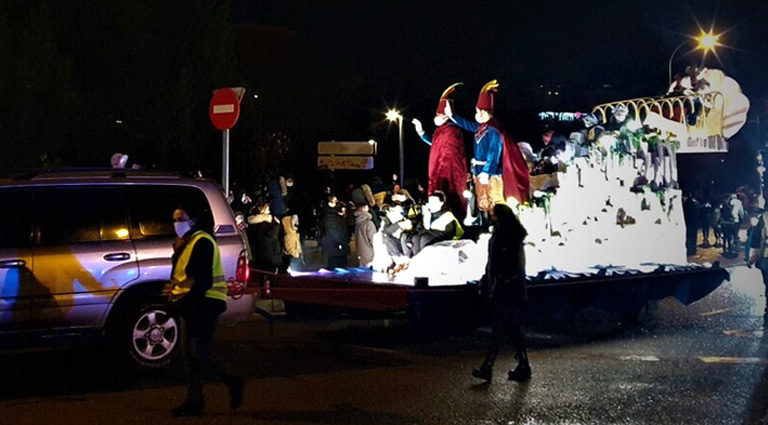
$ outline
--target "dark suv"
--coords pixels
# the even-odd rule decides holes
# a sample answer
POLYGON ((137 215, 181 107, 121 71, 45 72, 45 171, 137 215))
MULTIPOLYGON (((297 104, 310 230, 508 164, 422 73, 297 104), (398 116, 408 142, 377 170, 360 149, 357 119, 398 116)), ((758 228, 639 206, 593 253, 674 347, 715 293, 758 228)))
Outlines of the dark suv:
POLYGON ((221 318, 222 322, 230 322, 251 316, 256 299, 255 295, 242 292, 248 273, 248 245, 244 235, 237 228, 233 214, 218 185, 208 180, 186 179, 168 174, 111 170, 107 171, 48 172, 0 180, 0 333, 3 341, 15 344, 45 341, 49 343, 72 337, 90 336, 108 337, 136 364, 145 367, 159 367, 168 364, 178 350, 180 340, 179 323, 160 294, 164 284, 168 282, 171 270, 172 243, 175 235, 171 218, 174 209, 182 204, 210 215, 230 292, 227 311, 221 318))

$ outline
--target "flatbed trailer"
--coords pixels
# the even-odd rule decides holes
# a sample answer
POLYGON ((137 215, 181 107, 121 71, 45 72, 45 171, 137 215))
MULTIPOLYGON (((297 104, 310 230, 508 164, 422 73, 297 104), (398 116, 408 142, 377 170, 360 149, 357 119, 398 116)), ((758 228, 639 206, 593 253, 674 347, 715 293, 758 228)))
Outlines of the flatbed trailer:
MULTIPOLYGON (((252 274, 265 298, 284 301, 288 315, 306 308, 340 311, 365 312, 376 314, 406 313, 411 321, 421 323, 451 318, 460 320, 482 316, 485 310, 476 283, 432 286, 427 281, 418 279, 413 285, 393 282, 383 274, 364 269, 338 269, 334 271, 323 271, 293 275, 265 273, 254 269, 252 274)), ((552 322, 569 323, 590 312, 602 312, 616 317, 635 318, 652 302, 672 296, 683 304, 688 305, 708 295, 730 276, 727 270, 716 264, 712 266, 691 265, 683 266, 660 265, 650 272, 606 268, 597 270, 594 274, 570 274, 555 272, 543 272, 527 278, 529 321, 552 322)))

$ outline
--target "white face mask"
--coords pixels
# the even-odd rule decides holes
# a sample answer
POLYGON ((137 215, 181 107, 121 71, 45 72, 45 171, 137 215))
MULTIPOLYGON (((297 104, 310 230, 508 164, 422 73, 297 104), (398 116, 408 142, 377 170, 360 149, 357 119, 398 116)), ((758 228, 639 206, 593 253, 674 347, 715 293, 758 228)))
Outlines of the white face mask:
POLYGON ((184 221, 174 222, 174 229, 178 237, 182 237, 190 230, 192 226, 192 221, 190 220, 186 220, 188 221, 184 221))

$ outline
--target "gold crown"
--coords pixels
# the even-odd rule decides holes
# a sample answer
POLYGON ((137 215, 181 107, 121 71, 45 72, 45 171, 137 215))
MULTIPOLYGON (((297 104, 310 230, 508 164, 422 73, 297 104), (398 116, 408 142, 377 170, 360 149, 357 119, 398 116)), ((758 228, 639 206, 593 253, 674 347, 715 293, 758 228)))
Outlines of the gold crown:
POLYGON ((441 99, 446 99, 446 97, 452 93, 459 86, 464 84, 461 82, 457 82, 448 87, 441 95, 441 99))
POLYGON ((496 79, 494 79, 485 84, 482 88, 480 92, 496 91, 496 90, 499 86, 499 85, 496 79))

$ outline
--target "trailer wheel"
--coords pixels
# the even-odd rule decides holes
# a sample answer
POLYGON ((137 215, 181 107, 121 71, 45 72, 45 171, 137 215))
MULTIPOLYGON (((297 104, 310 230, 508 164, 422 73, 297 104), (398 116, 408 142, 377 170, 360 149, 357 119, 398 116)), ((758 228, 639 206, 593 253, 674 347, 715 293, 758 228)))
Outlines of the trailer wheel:
POLYGON ((289 320, 300 320, 306 311, 306 306, 300 303, 289 301, 284 301, 283 303, 286 316, 289 320))
POLYGON ((633 315, 630 318, 633 322, 640 326, 647 328, 654 328, 658 324, 657 315, 659 308, 659 300, 649 300, 633 315))
POLYGON ((577 334, 585 336, 598 336, 611 334, 619 330, 623 325, 623 318, 618 314, 610 312, 605 310, 592 307, 588 307, 580 310, 575 313, 573 325, 574 330, 577 334))
POLYGON ((437 319, 422 301, 417 299, 412 299, 408 307, 408 316, 411 332, 413 337, 418 340, 430 340, 437 337, 439 328, 437 319))

